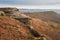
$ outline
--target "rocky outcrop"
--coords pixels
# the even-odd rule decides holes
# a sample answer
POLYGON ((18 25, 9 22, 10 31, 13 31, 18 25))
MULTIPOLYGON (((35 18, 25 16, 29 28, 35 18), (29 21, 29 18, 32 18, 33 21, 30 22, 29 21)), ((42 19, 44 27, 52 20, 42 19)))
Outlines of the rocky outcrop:
POLYGON ((6 15, 2 15, 0 16, 0 31, 1 33, 0 33, 0 38, 1 40, 56 40, 56 39, 59 40, 59 37, 60 37, 59 35, 59 30, 55 29, 51 27, 50 27, 50 25, 48 25, 49 24, 39 19, 36 18, 34 18, 27 16, 25 14, 23 14, 16 9, 12 8, 11 9, 10 8, 2 8, 2 9, 0 9, 2 12, 1 13, 6 15), (5 10, 4 12, 3 10, 5 10), (44 35, 42 36, 42 35, 44 35), (9 9, 10 9, 10 10, 9 9), (14 10, 13 9, 14 9, 14 10), (9 11, 8 11, 9 10, 9 11), (56 30, 57 30, 57 31, 56 30), (53 36, 52 36, 53 35, 53 36), (56 36, 57 35, 57 36, 56 36))
POLYGON ((0 11, 9 12, 14 11, 18 11, 20 10, 16 8, 12 8, 8 7, 9 8, 0 8, 0 11))
POLYGON ((23 14, 23 13, 18 10, 20 9, 14 8, 0 8, 0 15, 3 14, 5 16, 9 16, 14 18, 18 16, 18 17, 23 18, 30 17, 23 14))

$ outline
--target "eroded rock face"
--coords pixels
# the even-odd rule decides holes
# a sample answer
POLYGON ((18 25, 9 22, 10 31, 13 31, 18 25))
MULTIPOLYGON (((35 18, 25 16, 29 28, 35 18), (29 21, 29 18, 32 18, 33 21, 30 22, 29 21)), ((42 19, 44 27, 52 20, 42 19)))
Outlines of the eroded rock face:
POLYGON ((15 8, 0 8, 0 14, 2 17, 1 13, 2 14, 5 16, 14 17, 12 18, 16 17, 25 18, 30 16, 27 16, 21 12, 20 13, 19 9, 15 8))
POLYGON ((15 8, 0 8, 0 11, 8 12, 15 11, 19 11, 19 9, 15 8))
POLYGON ((20 12, 19 13, 19 9, 15 8, 0 8, 0 11, 4 12, 3 16, 5 13, 5 15, 10 16, 15 15, 16 16, 17 15, 18 16, 20 12))

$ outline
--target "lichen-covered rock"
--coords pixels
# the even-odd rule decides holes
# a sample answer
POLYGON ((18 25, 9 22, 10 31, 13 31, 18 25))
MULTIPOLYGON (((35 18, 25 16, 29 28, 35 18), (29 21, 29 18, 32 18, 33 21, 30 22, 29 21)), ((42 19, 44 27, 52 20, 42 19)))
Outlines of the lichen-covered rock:
POLYGON ((11 8, 7 7, 9 8, 0 8, 0 11, 8 12, 15 11, 19 11, 19 9, 15 8, 11 8))
POLYGON ((5 12, 4 11, 0 11, 0 16, 5 16, 5 12))
POLYGON ((27 16, 21 12, 20 11, 19 9, 15 8, 0 8, 0 16, 3 16, 1 15, 2 13, 5 17, 5 15, 10 17, 14 17, 12 18, 16 17, 25 18, 30 16, 27 16))

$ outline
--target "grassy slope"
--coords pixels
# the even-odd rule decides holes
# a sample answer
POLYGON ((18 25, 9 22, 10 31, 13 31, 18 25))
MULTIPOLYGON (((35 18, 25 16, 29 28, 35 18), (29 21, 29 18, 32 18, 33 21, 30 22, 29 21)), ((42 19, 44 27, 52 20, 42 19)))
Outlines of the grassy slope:
POLYGON ((49 12, 38 12, 26 13, 25 14, 30 16, 34 18, 38 18, 44 21, 49 22, 47 23, 56 27, 60 27, 60 14, 56 14, 58 13, 51 11, 47 11, 49 12))
POLYGON ((59 23, 60 23, 60 14, 56 14, 58 13, 51 11, 47 11, 49 12, 38 12, 26 13, 25 14, 30 16, 33 17, 41 19, 45 21, 50 21, 48 20, 53 21, 59 23))

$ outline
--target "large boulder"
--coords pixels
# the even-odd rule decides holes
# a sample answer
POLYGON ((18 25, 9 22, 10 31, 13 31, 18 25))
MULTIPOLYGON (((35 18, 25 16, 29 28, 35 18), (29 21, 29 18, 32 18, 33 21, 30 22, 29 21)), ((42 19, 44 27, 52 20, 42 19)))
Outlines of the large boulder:
POLYGON ((24 12, 20 12, 20 10, 16 8, 0 8, 0 16, 2 14, 7 16, 15 18, 16 17, 25 18, 30 16, 26 16, 25 14, 22 13, 24 12))
POLYGON ((12 8, 8 7, 9 8, 0 8, 0 11, 9 12, 14 11, 18 11, 20 10, 16 8, 12 8))
POLYGON ((0 11, 0 16, 5 16, 5 15, 4 11, 0 11))

